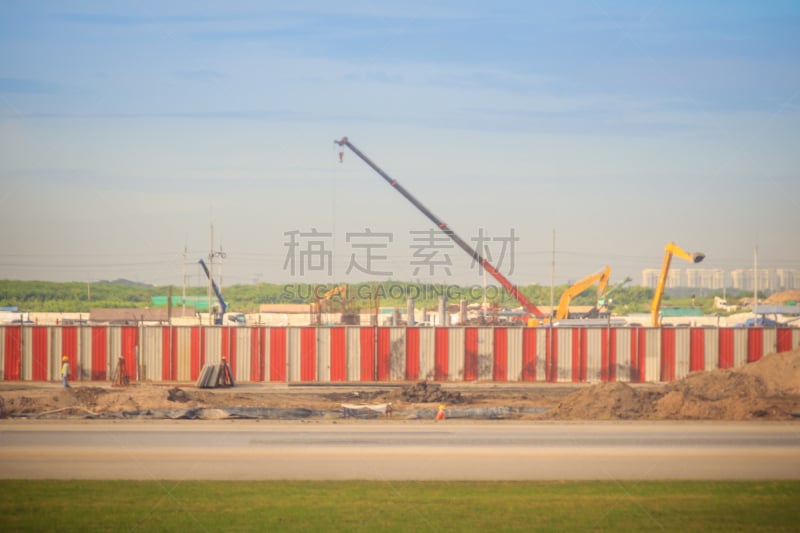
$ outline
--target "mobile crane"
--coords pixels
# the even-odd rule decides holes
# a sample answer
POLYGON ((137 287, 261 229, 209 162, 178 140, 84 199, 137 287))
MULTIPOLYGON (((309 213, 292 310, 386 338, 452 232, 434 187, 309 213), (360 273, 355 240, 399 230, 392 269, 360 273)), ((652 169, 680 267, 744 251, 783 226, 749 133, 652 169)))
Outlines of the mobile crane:
POLYGON ((238 324, 244 324, 245 321, 243 313, 227 313, 227 304, 224 300, 218 287, 211 276, 208 268, 203 259, 199 259, 198 261, 212 285, 212 288, 219 302, 219 312, 214 314, 214 325, 222 325, 225 318, 229 321, 238 324))
MULTIPOLYGON (((545 317, 544 313, 530 301, 504 276, 486 259, 476 250, 460 237, 444 222, 435 215, 393 178, 392 178, 351 143, 347 137, 342 137, 342 139, 333 141, 342 149, 347 147, 360 158, 420 211, 463 250, 477 262, 519 302, 528 314, 536 318, 529 318, 528 325, 538 325, 538 319, 545 317)), ((341 162, 344 152, 340 151, 339 156, 341 162)))
POLYGON ((690 253, 677 246, 674 242, 670 242, 665 247, 665 254, 663 259, 662 266, 654 296, 651 306, 651 323, 654 328, 660 326, 659 315, 662 299, 671 262, 673 255, 692 263, 699 263, 705 258, 705 254, 700 252, 690 253))
POLYGON ((598 283, 595 305, 607 287, 610 277, 611 269, 607 265, 602 271, 588 276, 580 280, 567 289, 562 295, 555 315, 555 319, 564 319, 568 318, 569 312, 569 305, 572 299, 596 283, 598 283))

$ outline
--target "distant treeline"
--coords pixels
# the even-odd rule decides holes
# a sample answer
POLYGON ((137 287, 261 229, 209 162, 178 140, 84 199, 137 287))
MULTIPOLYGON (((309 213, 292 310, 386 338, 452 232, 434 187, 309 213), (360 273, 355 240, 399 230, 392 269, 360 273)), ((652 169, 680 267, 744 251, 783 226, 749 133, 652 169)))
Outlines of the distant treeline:
MULTIPOLYGON (((0 280, 0 306, 16 306, 23 312, 87 312, 93 308, 139 308, 152 307, 152 297, 181 296, 184 288, 175 286, 151 286, 123 280, 91 283, 0 280)), ((416 307, 435 308, 443 295, 452 305, 463 299, 469 303, 490 302, 502 307, 518 307, 518 303, 499 286, 465 286, 424 284, 396 281, 379 282, 348 284, 346 301, 338 294, 330 298, 333 306, 346 305, 350 310, 371 308, 375 305, 383 307, 405 307, 408 297, 414 297, 416 307)), ((248 313, 257 312, 261 304, 280 303, 295 303, 310 304, 335 288, 338 284, 280 284, 261 283, 249 285, 234 285, 224 288, 224 297, 231 311, 248 313)), ((654 290, 636 286, 616 289, 611 296, 612 304, 618 313, 647 312, 654 290)), ((551 287, 529 284, 518 289, 536 305, 550 305, 551 287)), ((722 292, 707 292, 694 298, 694 304, 710 313, 714 295, 722 292)), ((572 300, 572 305, 593 305, 597 287, 592 287, 572 300)), ((186 296, 206 296, 206 286, 186 288, 186 296)), ((691 305, 691 297, 673 299, 665 305, 681 306, 691 305)), ((554 288, 554 300, 557 306, 559 297, 570 286, 561 285, 554 288)))

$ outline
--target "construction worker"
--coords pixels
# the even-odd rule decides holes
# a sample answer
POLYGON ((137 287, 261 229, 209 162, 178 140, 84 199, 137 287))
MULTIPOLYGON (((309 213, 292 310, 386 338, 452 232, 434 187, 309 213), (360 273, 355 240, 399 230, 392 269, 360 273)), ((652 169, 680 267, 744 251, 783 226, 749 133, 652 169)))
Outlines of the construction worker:
POLYGON ((71 371, 70 364, 68 356, 62 356, 61 376, 64 388, 69 388, 68 380, 70 376, 71 371))

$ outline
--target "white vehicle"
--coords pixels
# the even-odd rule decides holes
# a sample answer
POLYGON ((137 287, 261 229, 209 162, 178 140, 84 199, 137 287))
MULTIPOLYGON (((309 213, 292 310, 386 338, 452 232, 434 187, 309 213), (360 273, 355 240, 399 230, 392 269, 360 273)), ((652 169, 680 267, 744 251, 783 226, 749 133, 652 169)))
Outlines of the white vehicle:
POLYGON ((738 310, 738 305, 729 305, 726 299, 716 296, 715 295, 713 306, 716 309, 727 312, 730 312, 738 310))

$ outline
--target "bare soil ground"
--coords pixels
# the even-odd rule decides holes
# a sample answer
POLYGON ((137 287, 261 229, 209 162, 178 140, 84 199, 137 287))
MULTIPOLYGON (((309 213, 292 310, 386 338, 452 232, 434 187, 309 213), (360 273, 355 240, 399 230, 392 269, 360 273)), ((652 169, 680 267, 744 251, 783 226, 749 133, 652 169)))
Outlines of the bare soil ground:
POLYGON ((434 383, 350 384, 346 386, 292 386, 284 384, 242 384, 230 388, 200 389, 191 384, 134 384, 124 387, 73 384, 66 390, 56 383, 0 382, 0 417, 89 417, 107 414, 144 412, 151 410, 244 408, 251 407, 293 409, 298 408, 329 412, 341 411, 343 403, 370 405, 389 403, 396 414, 436 409, 442 403, 447 409, 512 408, 503 418, 554 420, 777 420, 800 419, 800 350, 786 353, 766 355, 759 361, 735 370, 720 370, 693 373, 678 381, 659 385, 630 385, 622 383, 570 384, 485 383, 443 384, 434 383), (535 414, 537 408, 545 408, 548 412, 535 414))

